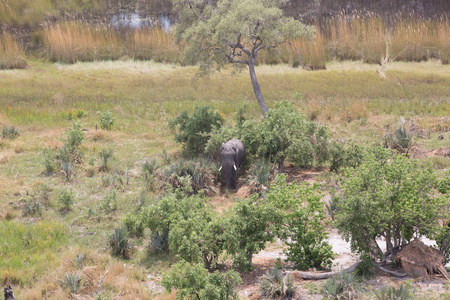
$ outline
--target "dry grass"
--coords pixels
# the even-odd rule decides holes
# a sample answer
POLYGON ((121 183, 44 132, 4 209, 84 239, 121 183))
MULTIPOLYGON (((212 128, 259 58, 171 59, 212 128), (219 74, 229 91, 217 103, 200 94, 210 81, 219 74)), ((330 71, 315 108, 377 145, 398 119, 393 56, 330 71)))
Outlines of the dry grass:
POLYGON ((58 24, 48 27, 44 35, 45 46, 49 53, 49 56, 52 61, 58 61, 72 63, 79 61, 88 61, 108 59, 117 59, 122 55, 120 47, 119 37, 113 29, 100 25, 92 25, 76 22, 65 22, 67 23, 58 24))
POLYGON ((152 59, 158 62, 167 62, 171 63, 180 61, 180 49, 174 42, 173 35, 166 33, 162 28, 157 27, 153 28, 145 28, 133 31, 131 37, 134 47, 131 52, 134 58, 139 60, 152 59))
POLYGON ((0 69, 22 69, 26 67, 28 62, 24 59, 25 55, 19 46, 14 36, 8 32, 0 33, 0 69))

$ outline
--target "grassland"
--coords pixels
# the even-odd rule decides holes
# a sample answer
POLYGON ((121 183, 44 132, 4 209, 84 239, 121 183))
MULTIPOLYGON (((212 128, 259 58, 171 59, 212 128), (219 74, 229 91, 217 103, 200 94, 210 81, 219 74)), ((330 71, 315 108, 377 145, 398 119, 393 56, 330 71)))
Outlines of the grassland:
MULTIPOLYGON (((15 126, 21 135, 15 139, 0 139, 0 232, 8 232, 15 237, 6 239, 13 245, 7 249, 0 245, 1 265, 0 279, 13 284, 17 299, 61 299, 70 297, 69 290, 63 279, 65 274, 83 273, 84 282, 80 293, 101 299, 110 299, 123 293, 122 299, 147 299, 152 297, 149 289, 160 272, 168 267, 172 259, 149 257, 146 252, 148 241, 137 242, 131 261, 119 260, 111 257, 107 248, 107 239, 126 212, 133 212, 141 200, 142 192, 149 201, 155 194, 145 191, 141 173, 142 162, 153 157, 159 160, 164 149, 174 159, 181 151, 167 125, 167 121, 185 109, 192 110, 195 105, 209 104, 217 109, 227 120, 231 120, 240 103, 247 103, 249 118, 261 118, 247 72, 237 73, 230 69, 209 77, 197 77, 197 68, 150 62, 128 61, 78 63, 69 65, 30 60, 28 69, 0 71, 0 126, 15 126), (45 174, 43 149, 58 149, 62 144, 61 140, 74 121, 80 122, 84 131, 85 140, 82 144, 83 164, 76 167, 71 181, 67 181, 59 171, 50 176, 45 174), (74 191, 75 199, 71 212, 61 211, 57 198, 62 188, 74 191), (111 111, 116 119, 111 131, 95 130, 99 123, 99 111, 111 111), (98 153, 103 149, 112 149, 114 153, 110 171, 100 172, 101 160, 98 153), (117 196, 117 209, 105 209, 105 198, 115 190, 117 196), (40 199, 39 208, 34 210, 30 206, 35 199, 40 199), (20 248, 25 242, 34 245, 25 251, 20 248), (15 259, 3 260, 8 253, 15 253, 15 259), (26 235, 34 238, 27 242, 26 235)), ((423 138, 417 138, 416 145, 424 152, 448 146, 450 122, 450 66, 434 61, 415 63, 388 63, 385 80, 377 74, 380 66, 346 61, 327 63, 327 70, 311 72, 282 65, 256 67, 261 87, 269 107, 278 101, 287 99, 310 118, 330 127, 335 138, 353 139, 360 144, 379 143, 384 131, 402 116, 409 118, 425 133, 423 138), (443 135, 444 140, 438 140, 437 135, 443 135)), ((449 158, 435 159, 441 170, 449 169, 449 158)), ((237 196, 230 195, 228 201, 233 202, 237 196)))

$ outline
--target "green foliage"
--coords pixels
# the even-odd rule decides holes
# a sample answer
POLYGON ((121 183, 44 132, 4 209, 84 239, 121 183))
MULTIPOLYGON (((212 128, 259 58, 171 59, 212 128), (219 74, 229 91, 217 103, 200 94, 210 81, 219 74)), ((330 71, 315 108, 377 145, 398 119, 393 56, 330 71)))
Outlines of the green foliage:
POLYGON ((144 232, 144 225, 141 218, 138 216, 134 214, 129 213, 124 216, 122 220, 127 230, 131 236, 140 237, 142 237, 144 232))
POLYGON ((447 224, 447 226, 443 226, 438 232, 438 233, 435 237, 436 242, 438 247, 445 258, 444 265, 450 262, 450 224, 447 224))
POLYGON ((249 188, 250 193, 257 193, 261 194, 266 191, 267 191, 269 184, 273 177, 273 170, 271 170, 271 165, 269 161, 264 159, 259 159, 251 166, 247 174, 247 181, 249 188))
POLYGON ((82 283, 83 277, 81 273, 75 272, 77 273, 68 272, 64 274, 62 281, 62 286, 64 287, 68 287, 71 293, 77 293, 80 288, 82 287, 82 283))
POLYGON ((60 210, 65 211, 70 211, 72 206, 74 202, 75 197, 73 191, 69 189, 64 189, 64 188, 60 190, 58 195, 57 196, 57 201, 60 207, 60 210))
POLYGON ((218 111, 209 106, 196 106, 192 116, 189 116, 187 111, 182 111, 179 116, 169 121, 169 127, 175 131, 175 141, 182 144, 185 151, 190 155, 197 155, 204 152, 208 138, 207 134, 211 132, 215 128, 220 128, 224 122, 218 111))
POLYGON ((328 235, 325 229, 326 220, 321 195, 317 193, 317 186, 299 185, 295 182, 288 184, 286 175, 278 175, 275 180, 267 197, 267 201, 274 204, 279 209, 284 210, 284 231, 280 236, 285 239, 288 246, 287 253, 288 260, 293 261, 299 269, 303 269, 327 267, 331 267, 334 256, 331 245, 326 240, 328 235))
POLYGON ((227 252, 232 256, 234 266, 245 272, 252 269, 252 255, 266 248, 266 243, 273 240, 275 233, 274 227, 282 223, 282 214, 274 210, 272 206, 259 202, 257 197, 252 197, 247 200, 243 200, 237 203, 233 208, 228 221, 228 227, 225 233, 225 239, 227 242, 227 252))
POLYGON ((109 111, 98 111, 97 113, 100 117, 100 121, 99 119, 100 124, 100 128, 106 130, 111 130, 113 125, 115 121, 115 116, 114 118, 112 112, 108 110, 109 111))
POLYGON ((111 254, 114 256, 123 258, 124 259, 129 259, 131 255, 131 247, 128 241, 128 232, 126 227, 125 226, 121 226, 121 227, 115 229, 113 233, 109 238, 109 245, 111 250, 111 254))
POLYGON ((234 289, 234 286, 239 285, 242 281, 238 273, 231 270, 225 273, 217 271, 210 273, 204 268, 202 264, 190 264, 182 259, 176 264, 172 266, 171 270, 163 274, 162 279, 162 285, 169 291, 174 287, 177 291, 177 299, 189 299, 212 300, 222 300, 239 299, 234 289))
POLYGON ((16 138, 20 135, 18 131, 15 127, 15 126, 8 127, 7 125, 4 125, 2 129, 2 135, 3 139, 10 139, 12 140, 16 138))
POLYGON ((276 299, 294 296, 296 291, 291 277, 282 274, 282 270, 276 267, 267 270, 266 274, 264 274, 261 280, 259 285, 261 296, 265 298, 276 298, 276 299))
POLYGON ((429 166, 421 166, 418 161, 379 147, 370 147, 367 152, 360 166, 356 168, 349 168, 342 179, 338 195, 341 200, 339 210, 336 219, 336 226, 345 239, 350 241, 352 251, 365 252, 380 257, 384 260, 391 255, 395 255, 395 249, 409 242, 414 236, 419 237, 423 235, 432 236, 439 227, 438 223, 439 213, 444 203, 444 199, 436 189, 437 181, 435 174, 429 166), (387 251, 382 253, 376 242, 377 237, 384 237, 386 241, 387 251))
POLYGON ((346 273, 345 271, 341 271, 338 275, 327 279, 325 283, 322 288, 322 295, 328 299, 333 300, 352 300, 358 298, 358 287, 354 275, 351 273, 346 273))
POLYGON ((388 287, 383 287, 378 291, 376 291, 375 295, 378 300, 407 300, 414 299, 414 295, 415 291, 411 288, 410 284, 401 284, 398 286, 393 286, 389 285, 388 287))
POLYGON ((350 167, 355 168, 361 163, 363 158, 364 154, 363 148, 353 143, 351 143, 347 146, 339 142, 335 142, 330 144, 330 171, 337 172, 342 168, 350 167))
POLYGON ((368 255, 364 253, 362 253, 360 257, 360 261, 355 270, 355 274, 359 276, 365 278, 369 278, 372 274, 373 276, 374 272, 375 266, 372 258, 368 255))
POLYGON ((81 124, 77 122, 72 122, 72 127, 69 131, 65 132, 66 138, 63 142, 66 146, 68 150, 71 155, 75 155, 77 153, 75 153, 81 145, 84 140, 84 137, 83 132, 81 128, 81 124))

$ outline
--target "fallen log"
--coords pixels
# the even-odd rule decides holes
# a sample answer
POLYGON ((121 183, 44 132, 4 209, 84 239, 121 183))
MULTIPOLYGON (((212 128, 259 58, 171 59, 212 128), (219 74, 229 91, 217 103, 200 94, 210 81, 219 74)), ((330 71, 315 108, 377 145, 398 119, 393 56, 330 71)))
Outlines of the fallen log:
POLYGON ((381 266, 382 265, 378 263, 374 263, 375 267, 384 272, 388 273, 397 277, 404 277, 408 275, 405 273, 401 273, 389 270, 381 266))
POLYGON ((302 279, 307 280, 320 280, 329 278, 337 275, 343 271, 346 273, 349 273, 354 271, 360 262, 358 262, 347 268, 341 271, 330 272, 320 273, 315 273, 300 271, 288 271, 282 272, 287 275, 291 274, 295 274, 296 276, 300 276, 302 279))

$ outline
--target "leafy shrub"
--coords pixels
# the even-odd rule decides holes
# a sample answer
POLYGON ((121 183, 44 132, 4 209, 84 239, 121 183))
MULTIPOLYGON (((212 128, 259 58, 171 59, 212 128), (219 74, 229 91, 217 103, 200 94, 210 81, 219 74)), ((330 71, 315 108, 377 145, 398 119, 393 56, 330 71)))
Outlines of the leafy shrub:
POLYGON ((266 274, 264 274, 260 282, 260 293, 262 297, 267 298, 278 298, 276 299, 287 297, 291 297, 295 295, 295 288, 293 284, 292 278, 289 276, 283 276, 281 269, 275 267, 267 270, 266 274))
POLYGON ((81 124, 77 122, 73 122, 72 124, 72 128, 68 131, 65 134, 67 139, 63 140, 64 143, 67 147, 70 153, 70 154, 74 155, 76 151, 81 145, 84 140, 84 137, 83 132, 81 128, 81 124))
POLYGON ((182 259, 176 264, 172 266, 171 270, 163 274, 162 279, 162 285, 169 291, 174 287, 177 291, 177 299, 227 300, 234 299, 238 299, 238 296, 234 289, 234 286, 239 285, 242 281, 238 273, 231 270, 225 273, 222 273, 218 271, 211 273, 200 264, 190 264, 182 259))
POLYGON ((114 123, 115 119, 113 116, 112 112, 108 110, 109 111, 98 111, 97 114, 99 114, 100 118, 100 128, 106 130, 111 130, 114 123))
POLYGON ((352 300, 358 298, 358 287, 354 275, 351 273, 346 273, 345 271, 341 271, 338 275, 327 279, 325 283, 322 288, 322 293, 327 299, 334 300, 352 300))
POLYGON ((77 254, 73 259, 73 265, 77 268, 82 268, 85 264, 87 259, 87 255, 84 253, 80 253, 82 254, 77 254))
POLYGON ((175 131, 175 141, 182 144, 185 151, 191 155, 196 155, 200 153, 204 153, 205 147, 208 140, 207 134, 211 132, 214 127, 221 127, 224 122, 224 120, 216 110, 209 106, 196 106, 192 116, 189 116, 187 111, 183 111, 179 116, 169 121, 169 127, 175 131))
POLYGON ((374 274, 375 265, 372 259, 368 254, 362 253, 360 257, 361 261, 360 262, 356 267, 355 272, 356 275, 367 278, 374 274))
POLYGON ((120 257, 124 259, 129 259, 131 254, 131 247, 128 241, 128 232, 126 226, 121 226, 123 227, 116 228, 113 233, 110 237, 109 239, 109 243, 112 255, 118 257, 120 257))
POLYGON ((351 143, 347 147, 340 142, 335 142, 330 144, 330 171, 337 172, 342 168, 350 167, 355 168, 361 163, 364 155, 364 151, 361 147, 351 143))
POLYGON ((67 287, 69 288, 71 293, 77 293, 78 291, 82 286, 82 282, 83 278, 82 274, 78 273, 79 272, 76 273, 66 272, 63 277, 62 284, 63 287, 67 287))
POLYGON ((18 131, 15 127, 15 126, 8 127, 7 125, 4 125, 2 129, 2 135, 3 139, 11 139, 11 140, 16 138, 20 135, 18 131))
POLYGON ((142 237, 144 232, 144 225, 141 218, 136 215, 129 213, 123 217, 123 222, 128 231, 131 236, 142 237))
POLYGON ((64 211, 68 211, 71 210, 71 206, 73 205, 74 201, 74 194, 72 190, 66 189, 61 189, 57 197, 57 201, 60 207, 60 210, 64 211))
POLYGON ((288 260, 295 262, 297 268, 303 269, 330 267, 334 258, 332 247, 326 240, 328 235, 325 229, 325 225, 326 221, 321 195, 317 193, 317 186, 298 185, 294 182, 290 184, 287 183, 285 175, 278 175, 275 180, 267 197, 267 201, 274 203, 280 209, 284 211, 284 218, 283 223, 286 225, 282 237, 285 239, 288 246, 287 253, 288 260))
POLYGON ((406 284, 407 285, 400 284, 398 287, 389 285, 388 287, 383 287, 378 291, 374 294, 378 300, 406 300, 413 299, 414 297, 414 292, 410 285, 406 284))
POLYGON ((108 162, 112 159, 113 155, 113 150, 111 149, 107 150, 103 148, 99 154, 102 164, 99 169, 101 171, 108 171, 109 169, 108 162))
POLYGON ((340 199, 340 205, 335 224, 345 239, 350 241, 352 251, 366 252, 384 260, 396 254, 394 245, 401 247, 407 243, 414 237, 425 235, 430 236, 438 230, 439 226, 438 222, 439 212, 445 204, 445 200, 436 188, 437 178, 429 166, 421 166, 418 161, 384 148, 378 147, 369 147, 360 166, 348 169, 342 179, 338 195, 340 199), (386 252, 380 253, 375 239, 382 236, 388 238, 386 252))

